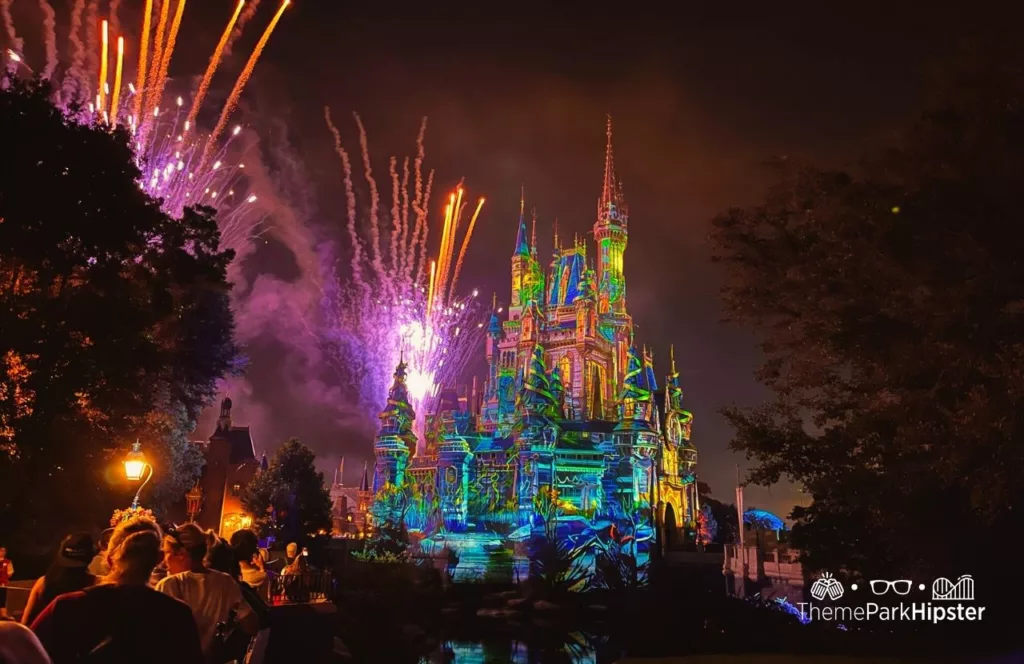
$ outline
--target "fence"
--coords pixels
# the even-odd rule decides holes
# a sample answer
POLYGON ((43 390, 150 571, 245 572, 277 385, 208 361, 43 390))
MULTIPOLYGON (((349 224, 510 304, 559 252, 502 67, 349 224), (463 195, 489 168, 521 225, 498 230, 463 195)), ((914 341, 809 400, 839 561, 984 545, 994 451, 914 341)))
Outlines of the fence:
POLYGON ((270 582, 269 595, 271 605, 311 603, 321 603, 331 601, 334 595, 335 585, 331 571, 318 571, 299 574, 286 574, 273 577, 270 582))

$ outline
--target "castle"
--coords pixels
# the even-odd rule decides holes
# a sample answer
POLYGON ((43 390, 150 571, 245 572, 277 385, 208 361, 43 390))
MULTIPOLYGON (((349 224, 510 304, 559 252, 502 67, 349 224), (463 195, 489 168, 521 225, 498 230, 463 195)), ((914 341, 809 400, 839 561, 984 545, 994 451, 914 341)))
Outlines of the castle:
POLYGON ((554 252, 546 271, 538 255, 535 228, 529 239, 522 202, 511 264, 512 290, 506 318, 495 303, 487 326, 486 349, 488 372, 483 391, 460 397, 452 388, 440 391, 427 418, 425 440, 418 451, 403 362, 398 365, 375 443, 374 490, 378 520, 399 510, 394 498, 401 493, 401 512, 409 528, 429 531, 506 533, 538 526, 539 514, 557 514, 556 521, 576 521, 591 533, 603 524, 632 520, 638 541, 643 527, 635 515, 653 505, 656 524, 671 537, 676 527, 694 521, 698 509, 694 471, 697 453, 690 441, 692 414, 683 409, 681 389, 673 355, 663 391, 659 390, 650 351, 636 348, 627 297, 623 260, 629 236, 629 213, 613 163, 611 122, 609 118, 603 185, 593 228, 597 254, 590 260, 585 242, 562 246, 555 230, 554 252))

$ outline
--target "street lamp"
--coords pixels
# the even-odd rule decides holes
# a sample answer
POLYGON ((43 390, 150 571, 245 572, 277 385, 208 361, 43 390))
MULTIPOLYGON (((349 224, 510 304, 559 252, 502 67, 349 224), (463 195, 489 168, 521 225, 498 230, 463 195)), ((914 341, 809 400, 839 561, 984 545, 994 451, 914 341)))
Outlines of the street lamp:
POLYGON ((200 509, 203 494, 199 482, 197 481, 194 487, 186 494, 187 510, 189 516, 190 522, 195 522, 195 518, 200 509))
POLYGON ((136 481, 140 480, 147 469, 150 471, 139 487, 133 500, 132 507, 133 510, 138 509, 139 503, 139 496, 142 489, 152 477, 153 473, 153 468, 148 463, 144 455, 141 451, 141 445, 137 439, 131 450, 124 459, 125 474, 129 481, 136 481))

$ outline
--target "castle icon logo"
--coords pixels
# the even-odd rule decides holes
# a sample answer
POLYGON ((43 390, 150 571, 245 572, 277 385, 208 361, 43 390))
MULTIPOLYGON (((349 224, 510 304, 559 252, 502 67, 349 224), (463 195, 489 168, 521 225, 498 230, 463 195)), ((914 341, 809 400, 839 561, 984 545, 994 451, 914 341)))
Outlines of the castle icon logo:
POLYGON ((975 599, 974 592, 974 583, 973 578, 969 575, 963 575, 954 583, 948 579, 943 577, 936 578, 932 585, 932 599, 938 601, 972 601, 975 599))
POLYGON ((826 598, 834 601, 842 598, 844 593, 844 589, 840 581, 836 579, 828 572, 824 572, 821 577, 813 582, 810 591, 813 598, 819 601, 826 598))

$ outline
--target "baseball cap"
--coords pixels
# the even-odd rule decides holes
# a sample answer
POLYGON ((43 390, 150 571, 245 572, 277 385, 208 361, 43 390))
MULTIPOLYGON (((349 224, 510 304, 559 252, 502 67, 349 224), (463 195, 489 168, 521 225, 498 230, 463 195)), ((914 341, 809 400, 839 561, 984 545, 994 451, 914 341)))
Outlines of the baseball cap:
POLYGON ((57 557, 57 562, 60 566, 72 568, 77 567, 87 567, 96 553, 95 546, 92 537, 85 533, 71 534, 62 541, 57 557))

